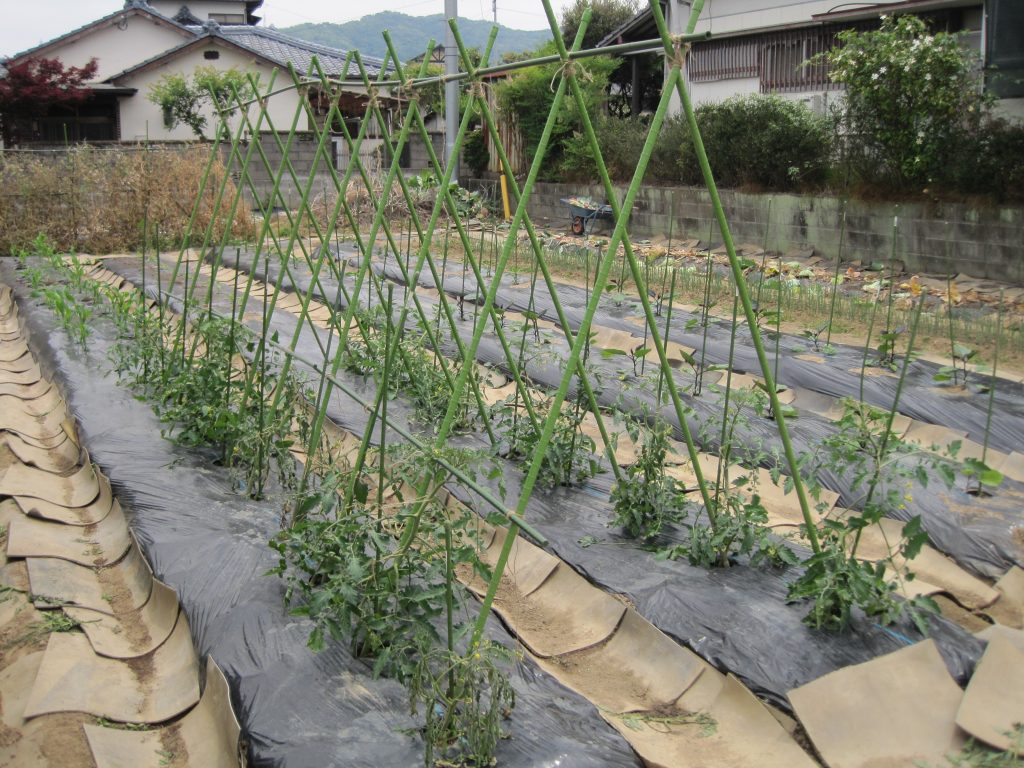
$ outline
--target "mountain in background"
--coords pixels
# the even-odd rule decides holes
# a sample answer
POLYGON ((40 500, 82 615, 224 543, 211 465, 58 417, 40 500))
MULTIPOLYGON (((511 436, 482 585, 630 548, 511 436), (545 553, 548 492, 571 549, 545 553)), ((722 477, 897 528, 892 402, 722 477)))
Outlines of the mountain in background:
MULTIPOLYGON (((387 51, 381 32, 388 30, 403 62, 423 54, 430 37, 443 44, 446 23, 443 14, 416 17, 396 12, 381 12, 341 24, 331 23, 306 23, 278 29, 283 33, 314 43, 346 50, 357 49, 363 54, 382 58, 387 51)), ((500 61, 504 53, 531 50, 550 39, 550 32, 546 30, 532 31, 511 29, 500 25, 491 59, 492 63, 500 61)), ((467 46, 484 49, 493 22, 459 18, 459 30, 467 46)))

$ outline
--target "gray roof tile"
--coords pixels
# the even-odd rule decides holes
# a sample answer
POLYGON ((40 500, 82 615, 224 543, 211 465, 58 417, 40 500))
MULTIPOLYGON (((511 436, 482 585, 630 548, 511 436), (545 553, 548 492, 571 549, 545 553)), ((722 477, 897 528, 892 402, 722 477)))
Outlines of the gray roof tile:
MULTIPOLYGON (((305 74, 314 56, 318 59, 326 74, 333 77, 341 76, 347 52, 298 39, 274 30, 255 26, 220 26, 215 33, 226 39, 284 67, 290 61, 301 74, 305 74)), ((363 56, 362 60, 369 76, 374 78, 380 71, 384 61, 373 57, 363 56)), ((354 62, 349 65, 348 78, 359 78, 359 71, 354 62)), ((190 27, 199 34, 207 28, 190 27)))

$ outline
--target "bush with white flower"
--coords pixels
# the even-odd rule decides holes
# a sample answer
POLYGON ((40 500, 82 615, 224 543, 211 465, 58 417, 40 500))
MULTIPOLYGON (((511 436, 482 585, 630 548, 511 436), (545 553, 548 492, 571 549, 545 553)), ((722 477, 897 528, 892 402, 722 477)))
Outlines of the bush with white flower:
POLYGON ((978 56, 964 48, 953 33, 930 33, 924 21, 910 14, 897 17, 883 16, 880 29, 872 31, 847 30, 838 34, 839 45, 821 56, 828 64, 831 79, 846 85, 846 95, 839 113, 850 166, 861 180, 896 191, 919 191, 942 180, 943 170, 952 149, 977 129, 988 102, 980 87, 978 56))

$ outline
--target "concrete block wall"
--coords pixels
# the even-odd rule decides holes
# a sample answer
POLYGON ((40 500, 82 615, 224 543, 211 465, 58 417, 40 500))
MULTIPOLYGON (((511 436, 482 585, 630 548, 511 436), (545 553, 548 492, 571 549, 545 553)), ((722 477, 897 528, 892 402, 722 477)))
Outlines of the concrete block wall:
MULTIPOLYGON (((1024 208, 1017 206, 980 206, 962 203, 897 203, 851 200, 846 203, 846 223, 842 241, 843 261, 887 261, 892 254, 911 273, 966 273, 974 277, 1024 284, 1024 208), (894 221, 897 217, 895 250, 893 246, 894 221)), ((750 243, 783 253, 811 248, 827 259, 834 259, 839 249, 843 201, 837 197, 781 194, 753 194, 724 189, 720 194, 735 243, 750 243)), ((673 240, 694 238, 720 245, 722 239, 714 219, 710 198, 705 188, 648 186, 641 189, 628 228, 634 238, 667 237, 671 225, 673 240)), ((574 195, 585 195, 604 200, 603 188, 596 186, 538 183, 529 206, 530 214, 540 220, 547 219, 553 228, 568 227, 568 211, 559 199, 574 195)), ((615 187, 620 200, 626 188, 615 187)))
MULTIPOLYGON (((297 207, 301 199, 302 188, 310 174, 317 148, 317 139, 313 133, 297 133, 293 139, 290 151, 290 159, 299 183, 298 188, 292 181, 287 169, 281 179, 280 190, 288 206, 297 207)), ((273 187, 273 175, 281 165, 281 154, 271 134, 263 133, 261 144, 270 167, 269 172, 259 155, 254 151, 249 164, 249 172, 253 185, 264 200, 268 198, 273 187)), ((402 171, 407 175, 421 172, 431 167, 426 146, 419 134, 409 137, 408 164, 402 171)), ((313 195, 320 194, 323 189, 333 190, 334 183, 322 157, 318 164, 312 191, 313 195)), ((431 141, 434 151, 440 159, 444 157, 444 136, 439 134, 431 134, 431 141)), ((238 153, 244 158, 249 144, 242 144, 238 153)), ((234 177, 237 181, 241 163, 236 160, 234 177)), ((223 156, 227 158, 230 147, 224 147, 223 156)), ((251 203, 251 192, 246 190, 247 198, 251 203)), ((288 138, 282 134, 282 143, 288 138)), ((331 152, 328 145, 326 152, 331 152)))
MULTIPOLYGON (((288 207, 297 207, 301 199, 302 189, 309 177, 318 146, 316 137, 312 133, 302 132, 296 134, 292 141, 289 156, 299 183, 298 187, 292 180, 289 170, 285 168, 281 178, 280 189, 288 207)), ((252 150, 248 166, 248 173, 257 191, 265 203, 273 188, 273 177, 281 166, 282 154, 270 133, 262 133, 261 146, 266 159, 266 164, 256 149, 252 150)), ((325 186, 329 189, 333 186, 329 171, 321 157, 311 193, 318 194, 325 186)), ((237 182, 241 165, 249 148, 248 142, 243 142, 238 149, 239 159, 232 165, 232 176, 237 182)), ((223 158, 227 159, 231 146, 224 146, 222 150, 223 158)), ((251 189, 245 188, 246 198, 251 204, 251 189)), ((287 135, 281 135, 282 145, 287 139, 287 135)), ((330 146, 324 148, 329 159, 330 146)))
MULTIPOLYGON (((425 143, 419 134, 409 136, 409 160, 407 172, 417 172, 432 168, 425 143)), ((437 157, 443 161, 444 155, 444 136, 440 134, 430 134, 433 150, 437 157)))

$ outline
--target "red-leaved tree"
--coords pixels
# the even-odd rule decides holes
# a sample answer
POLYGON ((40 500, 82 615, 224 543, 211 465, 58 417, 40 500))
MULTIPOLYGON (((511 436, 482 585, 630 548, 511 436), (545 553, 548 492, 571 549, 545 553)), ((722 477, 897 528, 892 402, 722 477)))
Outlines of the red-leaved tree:
POLYGON ((5 62, 6 74, 0 78, 0 128, 5 146, 11 146, 32 137, 32 121, 46 115, 49 109, 55 106, 73 106, 90 98, 91 92, 82 85, 94 77, 98 68, 97 60, 93 57, 84 67, 66 67, 59 59, 30 58, 16 63, 5 62))

